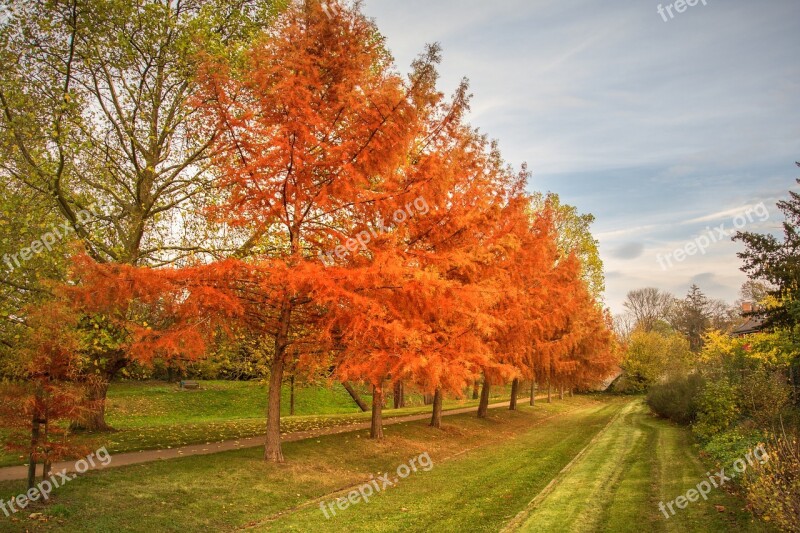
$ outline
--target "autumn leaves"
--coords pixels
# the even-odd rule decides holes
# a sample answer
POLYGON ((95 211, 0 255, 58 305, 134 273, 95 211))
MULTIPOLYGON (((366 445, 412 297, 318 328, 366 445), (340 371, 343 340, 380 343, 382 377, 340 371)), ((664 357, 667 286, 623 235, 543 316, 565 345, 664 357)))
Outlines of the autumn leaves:
POLYGON ((205 208, 206 221, 236 245, 167 269, 98 264, 82 256, 75 264, 72 284, 65 290, 78 313, 105 316, 133 359, 205 357, 219 340, 244 335, 268 340, 271 350, 266 460, 280 461, 280 389, 286 365, 373 385, 373 437, 381 437, 381 393, 389 383, 403 382, 435 395, 439 410, 443 394, 459 395, 478 378, 483 380, 487 406, 489 386, 514 380, 549 382, 569 389, 588 386, 605 377, 615 362, 608 318, 586 286, 582 264, 570 249, 559 246, 556 226, 563 213, 549 205, 535 206, 525 191, 529 172, 510 170, 494 144, 464 121, 469 100, 465 83, 449 100, 436 88, 439 51, 434 45, 418 58, 407 78, 397 73, 376 27, 356 10, 344 10, 331 19, 315 1, 289 7, 251 47, 235 57, 205 53, 192 100, 196 134, 211 134, 214 181, 213 202, 205 208))

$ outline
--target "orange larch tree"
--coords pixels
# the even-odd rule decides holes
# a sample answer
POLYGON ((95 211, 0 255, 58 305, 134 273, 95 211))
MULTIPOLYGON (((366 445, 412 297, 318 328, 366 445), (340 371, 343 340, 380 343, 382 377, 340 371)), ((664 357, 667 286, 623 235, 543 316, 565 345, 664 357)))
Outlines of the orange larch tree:
MULTIPOLYGON (((501 291, 485 273, 495 262, 505 231, 501 216, 513 181, 494 147, 485 138, 462 123, 458 107, 465 90, 463 85, 452 105, 435 119, 434 136, 425 136, 424 151, 415 155, 418 163, 413 169, 419 176, 417 191, 425 205, 425 215, 411 218, 392 232, 391 247, 376 250, 374 260, 386 264, 390 256, 399 276, 390 284, 393 290, 374 293, 383 306, 391 311, 391 322, 398 327, 394 335, 383 337, 390 342, 377 349, 375 335, 360 335, 351 325, 348 348, 339 365, 340 373, 354 380, 366 375, 375 387, 388 379, 412 383, 434 398, 432 425, 440 425, 442 396, 445 392, 460 395, 482 369, 494 366, 493 353, 487 340, 497 320, 488 313, 501 291), (367 338, 365 345, 358 340, 367 338)), ((380 434, 380 416, 377 412, 372 434, 380 434)))
POLYGON ((37 463, 43 464, 43 480, 49 476, 49 468, 52 463, 85 450, 71 439, 66 423, 76 419, 94 406, 87 401, 85 388, 76 382, 82 369, 80 356, 81 338, 77 333, 75 316, 63 302, 53 301, 29 311, 24 347, 22 354, 25 381, 20 383, 3 383, 0 392, 0 415, 4 428, 12 429, 5 437, 7 449, 25 453, 28 457, 28 489, 34 488, 37 463))
POLYGON ((265 460, 283 461, 280 443, 280 388, 288 351, 326 358, 341 345, 329 315, 338 312, 346 313, 358 282, 371 280, 348 266, 377 242, 387 205, 395 206, 407 197, 413 185, 408 170, 420 118, 437 98, 433 65, 438 59, 435 48, 422 57, 407 80, 395 72, 375 26, 355 8, 341 10, 329 17, 319 2, 308 1, 291 5, 243 57, 240 65, 209 56, 200 76, 205 89, 197 105, 209 128, 218 130, 215 147, 222 201, 210 215, 244 236, 237 256, 258 272, 257 290, 248 296, 250 327, 273 340, 265 460))

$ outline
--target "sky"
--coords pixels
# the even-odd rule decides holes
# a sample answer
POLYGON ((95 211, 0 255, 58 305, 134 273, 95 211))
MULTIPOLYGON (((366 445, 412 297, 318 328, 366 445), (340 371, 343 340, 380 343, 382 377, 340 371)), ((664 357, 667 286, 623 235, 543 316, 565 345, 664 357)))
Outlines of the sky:
POLYGON ((694 282, 709 296, 733 302, 746 278, 736 255, 743 247, 729 238, 734 231, 779 232, 782 218, 774 203, 799 189, 800 125, 800 0, 700 0, 678 12, 672 2, 652 0, 364 0, 363 11, 375 20, 402 71, 431 42, 442 44, 441 89, 449 95, 466 76, 473 95, 470 122, 499 143, 505 157, 515 167, 527 161, 533 174, 531 190, 558 192, 562 200, 596 216, 593 232, 599 242, 606 275, 606 304, 620 314, 628 290, 653 286, 683 297, 694 282))

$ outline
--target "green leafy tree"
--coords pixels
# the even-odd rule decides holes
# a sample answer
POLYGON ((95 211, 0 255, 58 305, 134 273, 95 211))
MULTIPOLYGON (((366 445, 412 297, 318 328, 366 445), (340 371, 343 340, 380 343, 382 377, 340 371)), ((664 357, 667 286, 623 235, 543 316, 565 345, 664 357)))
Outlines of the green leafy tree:
POLYGON ((583 277, 586 282, 590 292, 596 300, 600 301, 605 290, 605 280, 602 260, 599 253, 599 243, 593 236, 591 232, 591 225, 596 221, 593 214, 581 214, 576 207, 563 203, 558 195, 554 193, 534 193, 532 197, 532 203, 535 209, 542 210, 547 206, 552 210, 557 236, 558 246, 564 256, 575 253, 581 264, 583 277))
MULTIPOLYGON (((214 131, 196 132, 189 127, 195 111, 190 101, 195 95, 194 71, 199 51, 234 52, 268 22, 279 6, 265 0, 199 0, 130 2, 121 0, 56 0, 45 2, 7 1, 12 18, 0 30, 0 145, 7 151, 0 168, 0 179, 37 198, 46 212, 55 214, 81 242, 89 255, 100 262, 158 266, 182 261, 229 245, 201 217, 203 207, 216 199, 209 168, 214 131), (79 215, 92 212, 85 224, 79 215)), ((93 373, 102 379, 91 381, 105 384, 130 362, 124 352, 111 349, 93 351, 93 373)), ((91 429, 107 428, 100 413, 84 423, 91 429)), ((93 392, 97 400, 104 401, 104 386, 93 392)))
MULTIPOLYGON (((765 283, 770 287, 767 298, 762 301, 762 305, 756 313, 766 318, 766 327, 780 332, 789 338, 788 344, 796 347, 800 342, 800 193, 789 191, 789 199, 779 202, 777 206, 784 216, 782 239, 772 234, 760 234, 748 232, 739 232, 734 239, 743 242, 746 249, 738 255, 744 262, 742 269, 754 281, 765 283)), ((788 368, 789 379, 792 386, 795 403, 800 404, 800 395, 797 390, 800 385, 800 350, 795 349, 788 368)))
POLYGON ((768 326, 794 328, 800 324, 800 193, 789 191, 789 200, 778 202, 777 206, 784 216, 782 240, 771 234, 762 234, 747 232, 738 232, 734 239, 743 243, 747 249, 737 255, 745 262, 742 269, 752 280, 765 282, 775 288, 769 292, 775 304, 765 308, 762 313, 768 318, 768 326))
POLYGON ((624 373, 627 392, 644 392, 651 386, 666 378, 671 374, 678 375, 684 375, 689 372, 693 360, 688 342, 681 334, 663 325, 658 328, 650 331, 639 329, 633 332, 629 340, 622 366, 624 373))

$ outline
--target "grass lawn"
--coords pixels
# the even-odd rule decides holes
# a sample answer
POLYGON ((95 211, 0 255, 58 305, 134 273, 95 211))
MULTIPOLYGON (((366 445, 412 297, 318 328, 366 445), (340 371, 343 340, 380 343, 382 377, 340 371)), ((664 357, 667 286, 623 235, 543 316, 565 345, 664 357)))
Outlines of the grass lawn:
MULTIPOLYGON (((93 450, 105 445, 111 454, 132 451, 169 448, 256 436, 265 433, 266 385, 254 382, 202 381, 199 390, 180 390, 179 385, 160 382, 133 382, 113 383, 109 391, 107 409, 107 422, 118 431, 97 435, 86 434, 81 436, 87 447, 93 450)), ((297 387, 295 391, 295 416, 289 417, 289 386, 282 389, 282 432, 303 431, 369 421, 370 414, 361 412, 341 385, 336 383, 334 387, 297 387)), ((385 409, 385 418, 426 412, 431 408, 424 406, 421 394, 406 394, 407 407, 402 409, 385 409)), ((0 456, 0 466, 24 464, 27 458, 3 452, 0 456)), ((477 400, 457 400, 449 399, 444 401, 444 409, 450 409, 477 405, 477 400)), ((494 387, 491 401, 499 401, 510 397, 509 387, 494 387)), ((362 391, 362 398, 369 404, 372 395, 362 391)))
MULTIPOLYGON (((418 421, 387 427, 384 442, 368 441, 365 430, 285 444, 286 465, 264 464, 259 448, 131 466, 88 474, 58 489, 48 507, 29 508, 14 521, 0 516, 1 531, 84 531, 89 532, 234 531, 247 526, 254 531, 498 531, 515 518, 524 531, 628 531, 632 530, 679 531, 758 531, 737 500, 719 491, 666 522, 655 506, 661 498, 673 499, 702 478, 703 466, 695 460, 686 431, 651 417, 636 400, 599 397, 577 397, 513 411, 494 409, 486 421, 466 414, 445 418, 443 430, 435 430, 418 421), (428 452, 434 467, 429 471, 418 470, 366 503, 358 503, 326 520, 319 505, 347 493, 382 472, 394 473, 399 465, 428 452), (554 487, 534 510, 528 505, 555 478, 554 487), (558 473, 585 448, 585 452, 564 475, 558 473), (25 517, 29 513, 43 513, 40 520, 25 517), (724 505, 727 511, 720 514, 713 505, 724 505)), ((0 495, 7 497, 22 491, 24 483, 0 483, 0 495)))
POLYGON ((756 522, 742 507, 742 502, 717 489, 709 496, 709 500, 690 504, 683 511, 674 507, 676 514, 667 519, 658 508, 659 502, 670 502, 706 478, 704 474, 708 470, 696 457, 689 433, 684 429, 653 417, 641 401, 626 405, 608 428, 599 434, 583 456, 577 459, 567 472, 557 478, 550 490, 524 512, 525 519, 519 531, 586 532, 597 531, 640 532, 645 524, 648 531, 668 532, 697 531, 709 532, 744 531, 765 531, 766 527, 756 522), (725 509, 721 513, 715 505, 725 509))

